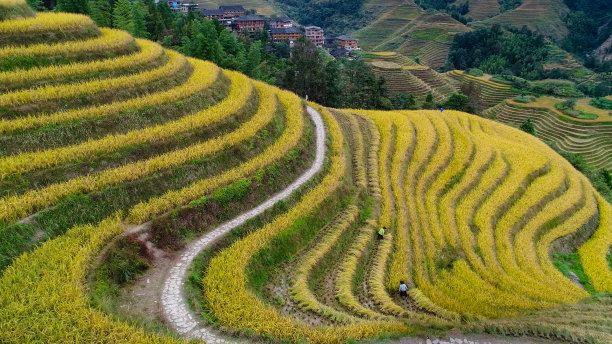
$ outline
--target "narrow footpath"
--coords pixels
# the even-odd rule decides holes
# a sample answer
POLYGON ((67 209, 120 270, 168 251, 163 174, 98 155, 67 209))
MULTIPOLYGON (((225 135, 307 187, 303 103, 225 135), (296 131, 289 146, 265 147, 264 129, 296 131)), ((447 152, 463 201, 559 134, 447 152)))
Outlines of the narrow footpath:
POLYGON ((205 249, 236 227, 241 226, 247 221, 261 214, 278 202, 287 198, 307 182, 322 169, 325 156, 325 127, 321 114, 312 108, 307 106, 307 112, 315 124, 316 132, 316 155, 312 166, 290 185, 258 206, 221 225, 197 239, 185 248, 183 252, 173 261, 174 265, 170 267, 163 286, 160 297, 162 313, 169 327, 187 339, 199 339, 209 343, 235 343, 226 339, 209 326, 202 324, 189 309, 183 294, 183 288, 187 272, 193 260, 205 249))

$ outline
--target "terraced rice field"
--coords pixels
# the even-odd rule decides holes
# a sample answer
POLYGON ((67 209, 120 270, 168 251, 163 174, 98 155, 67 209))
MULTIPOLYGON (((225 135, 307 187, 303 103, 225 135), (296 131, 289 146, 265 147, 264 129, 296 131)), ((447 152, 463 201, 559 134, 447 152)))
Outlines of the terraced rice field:
POLYGON ((517 126, 528 118, 532 119, 536 128, 537 135, 543 139, 554 141, 564 150, 574 153, 582 154, 587 163, 598 168, 612 169, 612 122, 605 122, 581 121, 572 119, 547 106, 540 106, 529 104, 518 104, 512 101, 506 101, 483 112, 487 117, 494 118, 500 122, 517 126))
MULTIPOLYGON (((499 123, 457 111, 377 111, 329 109, 305 102, 293 94, 144 41, 133 39, 122 32, 102 29, 87 40, 73 40, 69 35, 48 44, 0 47, 0 62, 9 67, 2 74, 0 129, 0 343, 52 342, 183 343, 190 341, 226 342, 267 340, 292 342, 335 343, 397 335, 437 334, 450 329, 542 337, 553 341, 611 343, 612 300, 604 295, 594 298, 553 266, 551 247, 578 233, 582 240, 567 242, 565 248, 578 253, 585 277, 596 292, 612 292, 612 275, 607 258, 612 242, 612 208, 577 170, 538 139, 499 123), (163 312, 145 307, 131 319, 101 304, 97 296, 125 297, 104 283, 113 256, 131 248, 147 259, 148 272, 141 271, 139 302, 154 302, 163 312), (26 68, 18 58, 40 57, 46 63, 26 68), (407 282, 408 297, 398 296, 399 280, 407 282), (381 226, 389 227, 382 241, 375 234, 381 226), (143 317, 150 317, 156 326, 144 326, 143 317)), ((23 6, 18 0, 0 0, 0 6, 23 6)), ((419 70, 422 78, 437 82, 435 74, 419 70)), ((59 21, 68 19, 63 13, 52 13, 59 21)))
POLYGON ((511 90, 511 86, 485 79, 485 78, 473 76, 463 71, 458 70, 454 70, 447 73, 448 76, 456 81, 458 86, 473 86, 478 96, 477 103, 481 110, 494 106, 507 99, 517 95, 511 90))
POLYGON ((411 57, 419 59, 420 63, 427 65, 433 68, 440 68, 446 61, 447 55, 454 36, 458 33, 469 31, 469 28, 447 15, 439 13, 431 14, 427 13, 423 13, 403 35, 402 43, 397 49, 398 52, 411 57))
POLYGON ((469 10, 468 15, 477 21, 492 17, 500 13, 500 8, 499 1, 495 0, 469 0, 469 10))
POLYGON ((439 13, 433 14, 427 13, 410 1, 406 1, 406 3, 398 4, 394 7, 391 7, 375 21, 366 27, 354 33, 355 37, 359 39, 360 46, 366 50, 377 51, 396 51, 401 54, 413 58, 419 58, 420 62, 433 68, 438 68, 444 64, 454 35, 459 32, 464 32, 470 29, 448 15, 439 13))
POLYGON ((403 67, 419 66, 414 60, 404 55, 394 52, 370 52, 364 51, 364 58, 367 62, 371 62, 379 60, 380 61, 389 62, 397 64, 403 67))
POLYGON ((567 35, 567 29, 563 21, 569 10, 565 5, 562 0, 523 0, 521 6, 513 10, 505 12, 490 19, 484 21, 485 25, 495 23, 511 25, 519 28, 526 24, 532 31, 542 32, 556 40, 560 40, 567 35))
POLYGON ((385 77, 387 88, 392 95, 402 93, 412 94, 419 98, 425 98, 428 93, 432 93, 435 101, 441 102, 447 99, 450 95, 456 91, 444 77, 438 73, 427 67, 419 66, 411 66, 403 67, 395 63, 376 60, 370 64, 375 75, 385 77))

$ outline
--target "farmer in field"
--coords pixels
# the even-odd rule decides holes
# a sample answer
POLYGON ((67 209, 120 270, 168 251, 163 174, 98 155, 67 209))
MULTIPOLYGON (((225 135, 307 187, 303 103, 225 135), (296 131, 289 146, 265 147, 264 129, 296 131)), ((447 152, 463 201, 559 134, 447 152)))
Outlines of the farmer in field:
POLYGON ((407 285, 403 282, 405 281, 400 281, 399 292, 401 297, 407 297, 407 285))
POLYGON ((386 227, 383 226, 378 232, 377 235, 378 233, 378 238, 379 240, 383 239, 386 228, 386 227))

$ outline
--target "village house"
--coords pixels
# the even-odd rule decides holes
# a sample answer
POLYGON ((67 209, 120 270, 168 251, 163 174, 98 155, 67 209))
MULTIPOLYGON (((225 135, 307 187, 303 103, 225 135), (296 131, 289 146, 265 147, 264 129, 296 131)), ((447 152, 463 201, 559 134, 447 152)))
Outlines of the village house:
POLYGON ((205 8, 202 12, 203 16, 208 19, 216 19, 220 21, 224 19, 225 18, 224 13, 224 12, 218 9, 214 10, 216 9, 206 10, 205 8))
POLYGON ((335 36, 329 35, 324 35, 324 44, 327 49, 336 49, 337 47, 336 39, 335 36))
POLYGON ((258 15, 247 15, 238 17, 233 20, 235 31, 240 32, 244 30, 251 32, 253 32, 259 29, 264 29, 266 21, 265 17, 258 15))
POLYGON ((298 28, 294 27, 289 27, 287 28, 271 28, 270 33, 272 41, 276 42, 285 41, 289 41, 290 45, 300 37, 303 36, 301 32, 298 28))
POLYGON ((192 3, 182 3, 180 6, 180 8, 181 12, 185 13, 189 13, 189 11, 196 11, 198 8, 198 4, 192 3))
POLYGON ((286 17, 271 18, 270 21, 270 27, 274 29, 281 28, 288 28, 293 27, 293 22, 291 18, 284 16, 286 17))
POLYGON ((343 35, 336 37, 336 39, 337 45, 339 49, 354 50, 359 50, 358 43, 357 39, 344 35, 343 35))
POLYGON ((225 19, 231 19, 243 16, 247 15, 246 14, 246 10, 242 7, 244 6, 237 6, 233 5, 231 6, 221 6, 220 5, 219 10, 223 12, 224 14, 225 19))
POLYGON ((173 10, 176 11, 180 11, 184 13, 189 13, 187 12, 192 11, 197 10, 198 6, 197 4, 190 1, 189 2, 185 2, 180 0, 168 0, 167 2, 169 7, 173 10))
POLYGON ((325 43, 324 35, 324 31, 319 27, 315 26, 309 26, 305 28, 305 36, 318 47, 323 47, 325 43))

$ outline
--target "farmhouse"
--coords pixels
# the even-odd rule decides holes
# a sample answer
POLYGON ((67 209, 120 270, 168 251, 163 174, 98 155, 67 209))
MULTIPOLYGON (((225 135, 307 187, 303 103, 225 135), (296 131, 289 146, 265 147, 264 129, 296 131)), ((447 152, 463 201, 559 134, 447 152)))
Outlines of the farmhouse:
POLYGON ((184 13, 188 13, 190 11, 197 10, 198 6, 197 4, 190 2, 185 2, 181 0, 168 0, 167 2, 169 7, 174 11, 180 11, 184 13))
POLYGON ((233 6, 220 6, 219 9, 220 10, 224 13, 224 17, 227 19, 231 18, 235 18, 246 15, 246 10, 241 6, 231 5, 233 6))
POLYGON ((315 26, 309 26, 305 28, 305 34, 306 38, 313 42, 317 47, 323 47, 325 43, 324 35, 324 31, 319 27, 315 26))
POLYGON ((355 39, 349 36, 343 35, 336 37, 336 40, 338 48, 342 49, 351 50, 359 50, 358 46, 358 42, 357 39, 355 39))
POLYGON ((218 9, 211 9, 209 10, 202 10, 202 13, 205 18, 212 19, 217 19, 220 21, 225 18, 224 13, 224 12, 218 9))
POLYGON ((286 28, 293 27, 293 22, 291 18, 285 16, 283 17, 271 18, 270 21, 270 27, 274 29, 279 28, 286 28))
POLYGON ((264 29, 266 21, 265 17, 258 15, 247 15, 238 17, 233 20, 235 29, 238 33, 244 30, 251 32, 255 31, 259 29, 264 29))
POLYGON ((301 31, 297 28, 293 27, 286 28, 270 28, 270 34, 273 42, 288 41, 291 43, 301 37, 302 35, 301 31))

